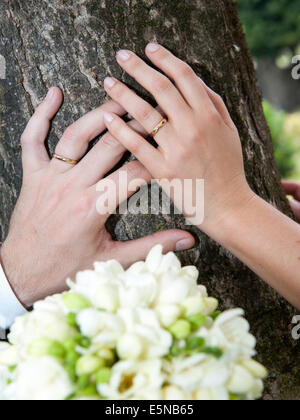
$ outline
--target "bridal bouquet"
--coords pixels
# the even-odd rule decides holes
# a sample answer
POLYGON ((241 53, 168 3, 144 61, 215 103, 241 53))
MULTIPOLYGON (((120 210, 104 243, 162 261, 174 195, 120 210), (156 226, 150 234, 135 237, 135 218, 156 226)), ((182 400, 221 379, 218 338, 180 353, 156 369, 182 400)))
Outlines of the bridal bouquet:
POLYGON ((238 308, 221 313, 217 311, 218 301, 208 296, 205 286, 197 285, 198 273, 195 267, 182 267, 174 253, 163 256, 162 247, 157 246, 150 253, 146 261, 137 263, 126 271, 115 261, 95 264, 94 270, 78 273, 75 283, 68 281, 69 291, 37 303, 31 313, 17 319, 11 330, 8 344, 0 343, 0 399, 13 400, 76 400, 80 399, 155 400, 249 400, 261 398, 263 389, 263 380, 267 374, 266 369, 254 360, 256 341, 249 331, 249 323, 243 318, 244 312, 238 308))

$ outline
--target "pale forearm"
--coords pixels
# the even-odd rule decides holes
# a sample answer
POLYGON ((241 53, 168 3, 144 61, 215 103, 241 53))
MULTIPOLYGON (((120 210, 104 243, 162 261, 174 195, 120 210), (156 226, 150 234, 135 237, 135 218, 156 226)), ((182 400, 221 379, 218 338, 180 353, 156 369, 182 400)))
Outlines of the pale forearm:
POLYGON ((245 206, 235 213, 223 218, 209 233, 213 238, 229 250, 255 272, 265 281, 282 295, 296 307, 300 308, 300 226, 258 197, 254 195, 245 206))

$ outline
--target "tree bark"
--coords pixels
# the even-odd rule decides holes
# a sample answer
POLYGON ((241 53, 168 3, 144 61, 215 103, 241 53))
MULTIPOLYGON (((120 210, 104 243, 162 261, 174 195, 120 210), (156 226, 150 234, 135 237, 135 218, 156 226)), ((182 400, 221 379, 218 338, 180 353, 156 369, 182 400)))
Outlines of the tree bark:
MULTIPOLYGON (((53 150, 64 129, 74 121, 106 100, 102 82, 106 75, 114 75, 121 78, 137 89, 135 84, 122 73, 115 62, 115 53, 122 48, 132 49, 144 58, 144 45, 149 41, 159 41, 191 65, 202 78, 216 91, 222 95, 239 130, 242 139, 246 171, 249 182, 254 191, 285 213, 290 215, 290 210, 281 187, 279 176, 273 157, 271 138, 262 112, 261 95, 257 87, 255 71, 237 15, 235 3, 230 0, 40 0, 1 0, 0 5, 0 54, 6 59, 6 80, 0 80, 1 117, 0 132, 0 165, 1 169, 0 188, 0 232, 2 241, 7 233, 9 220, 18 195, 22 179, 19 138, 36 105, 40 103, 50 86, 57 85, 63 89, 65 96, 64 105, 54 121, 49 139, 49 150, 53 150)), ((200 243, 194 250, 180 254, 184 264, 194 264, 200 269, 200 281, 208 287, 210 293, 220 299, 222 309, 236 306, 244 308, 258 342, 258 358, 269 368, 270 376, 266 386, 265 399, 299 399, 300 391, 298 382, 299 374, 295 356, 297 343, 292 340, 290 329, 295 310, 229 253, 197 230, 192 228, 200 243)), ((126 215, 112 218, 108 224, 113 236, 121 240, 133 239, 163 228, 184 227, 183 218, 179 217, 126 215)))

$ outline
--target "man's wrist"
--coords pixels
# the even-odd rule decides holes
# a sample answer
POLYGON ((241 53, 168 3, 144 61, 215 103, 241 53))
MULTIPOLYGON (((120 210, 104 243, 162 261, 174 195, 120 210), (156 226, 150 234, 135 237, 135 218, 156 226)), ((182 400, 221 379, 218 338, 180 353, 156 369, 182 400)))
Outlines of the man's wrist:
POLYGON ((15 267, 8 262, 12 259, 11 258, 10 252, 6 242, 4 242, 0 249, 0 262, 3 272, 10 287, 16 298, 19 302, 27 311, 32 305, 30 301, 27 296, 27 291, 23 289, 23 288, 20 284, 21 279, 17 272, 16 265, 15 267))
MULTIPOLYGON (((17 317, 25 314, 27 310, 24 306, 20 301, 11 285, 5 272, 4 265, 0 257, 0 330, 0 339, 4 339, 4 330, 9 329, 17 317)), ((0 255, 1 257, 1 248, 0 250, 0 255)))

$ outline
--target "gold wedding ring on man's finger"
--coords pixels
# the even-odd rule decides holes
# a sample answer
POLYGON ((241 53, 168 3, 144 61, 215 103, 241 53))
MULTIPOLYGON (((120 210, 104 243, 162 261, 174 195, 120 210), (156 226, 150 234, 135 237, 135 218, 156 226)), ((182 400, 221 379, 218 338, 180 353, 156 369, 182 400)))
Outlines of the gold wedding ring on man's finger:
POLYGON ((59 155, 55 153, 54 155, 53 153, 53 158, 60 161, 70 165, 73 165, 74 166, 78 164, 78 161, 76 160, 72 160, 74 159, 67 158, 63 156, 59 155))

